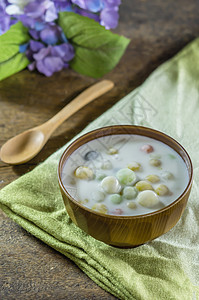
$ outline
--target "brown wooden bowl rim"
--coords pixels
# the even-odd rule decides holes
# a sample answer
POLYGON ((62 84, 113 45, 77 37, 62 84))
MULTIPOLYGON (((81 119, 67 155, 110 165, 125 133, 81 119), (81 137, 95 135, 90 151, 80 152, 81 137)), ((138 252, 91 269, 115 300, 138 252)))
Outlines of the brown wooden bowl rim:
MULTIPOLYGON (((135 219, 151 217, 151 216, 165 212, 175 205, 177 205, 187 192, 188 192, 192 185, 193 175, 193 167, 191 159, 189 155, 183 146, 173 138, 166 134, 162 132, 148 127, 133 125, 112 125, 98 128, 88 132, 82 135, 76 139, 65 149, 60 158, 58 166, 58 179, 60 187, 70 200, 75 204, 84 210, 95 215, 100 216, 104 218, 119 219, 135 219), (90 141, 105 135, 102 135, 95 137, 95 133, 100 133, 104 131, 111 130, 116 130, 115 136, 116 134, 123 134, 116 131, 122 129, 135 129, 144 131, 148 132, 152 132, 160 136, 164 136, 168 140, 177 146, 183 153, 186 157, 189 165, 190 175, 189 181, 185 189, 181 195, 174 201, 170 204, 158 210, 146 214, 131 216, 123 216, 104 214, 90 209, 79 203, 76 199, 72 197, 66 189, 63 183, 62 184, 61 173, 62 169, 61 168, 65 162, 67 157, 67 152, 76 145, 77 142, 83 140, 90 135, 94 138, 88 140, 90 141)), ((184 159, 180 153, 175 150, 169 145, 173 150, 179 154, 184 162, 184 159)), ((153 137, 152 138, 160 141, 165 144, 167 144, 160 139, 157 139, 153 137)), ((72 153, 79 148, 79 146, 72 151, 72 153)), ((146 135, 142 134, 144 136, 149 137, 151 136, 146 135)), ((113 135, 113 133, 106 135, 113 135)), ((135 133, 136 136, 140 134, 135 133)), ((84 144, 83 142, 81 146, 84 144)), ((128 133, 133 134, 134 133, 128 133)))

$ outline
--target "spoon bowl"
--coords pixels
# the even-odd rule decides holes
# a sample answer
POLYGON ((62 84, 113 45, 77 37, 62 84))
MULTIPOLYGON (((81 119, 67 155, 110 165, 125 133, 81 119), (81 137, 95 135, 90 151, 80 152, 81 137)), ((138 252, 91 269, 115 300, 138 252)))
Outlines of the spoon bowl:
POLYGON ((42 131, 38 130, 32 129, 18 135, 14 137, 9 140, 2 146, 1 151, 1 160, 9 164, 19 164, 24 163, 28 161, 34 157, 42 148, 44 144, 45 138, 45 137, 42 131))
POLYGON ((20 164, 25 163, 30 160, 38 154, 46 143, 52 134, 63 122, 80 109, 98 97, 102 95, 112 89, 114 85, 113 81, 108 80, 104 80, 99 82, 88 88, 79 95, 52 118, 39 126, 33 128, 25 131, 7 141, 1 148, 0 153, 0 157, 2 161, 8 164, 16 165, 20 164))

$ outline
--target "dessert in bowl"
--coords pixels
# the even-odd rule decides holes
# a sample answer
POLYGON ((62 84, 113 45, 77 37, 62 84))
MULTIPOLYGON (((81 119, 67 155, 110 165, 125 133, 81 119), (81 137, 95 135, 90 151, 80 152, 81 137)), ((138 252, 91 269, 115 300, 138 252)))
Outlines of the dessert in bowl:
POLYGON ((179 220, 185 208, 191 188, 193 171, 190 157, 182 146, 172 138, 158 131, 145 127, 125 125, 121 126, 109 126, 92 131, 80 137, 67 147, 60 160, 58 170, 59 184, 67 211, 73 222, 82 229, 95 238, 111 245, 122 247, 133 247, 147 242, 169 231, 179 220))

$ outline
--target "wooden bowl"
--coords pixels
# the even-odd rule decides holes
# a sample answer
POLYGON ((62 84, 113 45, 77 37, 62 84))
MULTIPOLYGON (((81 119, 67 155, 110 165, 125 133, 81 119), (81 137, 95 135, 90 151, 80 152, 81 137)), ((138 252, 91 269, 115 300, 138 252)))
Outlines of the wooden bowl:
POLYGON ((182 214, 186 206, 189 195, 191 190, 193 169, 190 157, 184 148, 176 141, 174 139, 163 133, 149 128, 137 126, 125 125, 121 126, 111 126, 102 128, 89 132, 75 140, 74 142, 69 145, 60 158, 58 169, 58 179, 65 206, 68 213, 73 222, 83 230, 93 237, 110 245, 121 247, 134 247, 140 245, 156 238, 167 232, 176 225, 182 214), (133 216, 124 216, 106 215, 92 210, 82 205, 71 196, 69 191, 64 187, 61 176, 64 163, 69 158, 72 153, 82 145, 94 139, 109 135, 116 135, 119 134, 123 134, 140 135, 152 138, 160 141, 166 144, 175 150, 183 159, 187 168, 189 177, 189 181, 183 193, 169 205, 161 209, 148 214, 133 216))

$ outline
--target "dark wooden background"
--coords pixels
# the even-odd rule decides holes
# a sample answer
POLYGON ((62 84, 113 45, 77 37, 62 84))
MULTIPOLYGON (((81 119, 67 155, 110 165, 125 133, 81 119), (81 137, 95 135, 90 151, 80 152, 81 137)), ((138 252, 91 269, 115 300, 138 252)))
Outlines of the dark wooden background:
MULTIPOLYGON (((96 118, 136 87, 141 84, 148 75, 159 65, 177 53, 180 49, 199 35, 199 0, 169 0, 165 1, 159 0, 125 0, 120 7, 120 20, 119 25, 115 32, 122 34, 130 38, 131 42, 123 58, 114 70, 104 77, 115 81, 115 88, 107 94, 99 98, 66 121, 54 134, 40 154, 27 164, 12 167, 0 162, 0 188, 6 185, 25 173, 31 170, 83 129, 87 124, 96 118)), ((0 225, 1 229, 0 250, 1 254, 0 269, 0 299, 42 299, 79 299, 96 299, 101 300, 117 299, 100 288, 90 279, 71 261, 35 238, 0 212, 0 225)), ((26 70, 0 82, 0 146, 8 139, 24 130, 40 124, 48 119, 61 109, 79 93, 96 81, 90 78, 79 75, 72 71, 66 70, 47 78, 37 73, 32 73, 26 70)))

